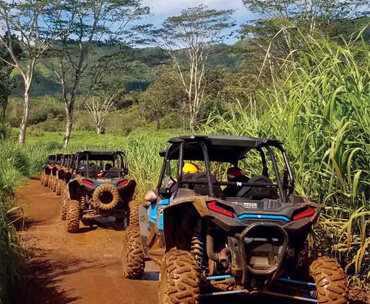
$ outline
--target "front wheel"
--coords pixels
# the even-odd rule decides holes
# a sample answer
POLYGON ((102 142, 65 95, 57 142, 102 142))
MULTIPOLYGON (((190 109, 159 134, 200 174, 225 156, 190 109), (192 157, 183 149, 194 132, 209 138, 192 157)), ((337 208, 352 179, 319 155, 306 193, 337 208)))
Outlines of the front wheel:
POLYGON ((139 202, 130 202, 130 222, 125 232, 125 237, 122 256, 122 265, 124 277, 131 279, 138 279, 142 277, 144 273, 145 265, 145 258, 144 253, 142 247, 140 231, 139 224, 139 212, 138 214, 139 202))
POLYGON ((340 266, 336 260, 328 257, 319 257, 311 264, 310 269, 310 275, 314 280, 316 284, 317 288, 317 296, 318 304, 345 304, 349 303, 348 298, 348 292, 346 278, 343 270, 340 266))
POLYGON ((193 254, 187 251, 174 249, 172 249, 165 254, 161 267, 161 272, 159 291, 159 304, 185 303, 190 304, 198 304, 200 300, 200 281, 198 265, 193 254))
POLYGON ((80 209, 79 202, 76 200, 70 200, 68 201, 67 220, 67 231, 70 233, 75 233, 79 231, 80 213, 80 209))

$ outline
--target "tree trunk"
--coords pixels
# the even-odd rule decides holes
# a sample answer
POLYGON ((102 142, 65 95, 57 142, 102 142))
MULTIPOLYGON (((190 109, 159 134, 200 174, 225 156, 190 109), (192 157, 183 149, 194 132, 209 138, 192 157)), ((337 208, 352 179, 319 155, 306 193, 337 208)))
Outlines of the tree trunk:
POLYGON ((66 123, 65 136, 63 141, 63 145, 65 148, 68 144, 70 140, 72 129, 73 122, 71 114, 69 111, 66 111, 66 123))
POLYGON ((30 108, 30 91, 31 83, 25 81, 24 97, 23 108, 22 121, 21 119, 19 138, 19 144, 25 144, 26 135, 26 131, 28 123, 30 108))
POLYGON ((104 128, 101 126, 97 126, 97 132, 96 130, 97 134, 104 134, 105 132, 104 133, 104 128))
POLYGON ((160 119, 156 119, 156 130, 159 130, 160 128, 160 119))

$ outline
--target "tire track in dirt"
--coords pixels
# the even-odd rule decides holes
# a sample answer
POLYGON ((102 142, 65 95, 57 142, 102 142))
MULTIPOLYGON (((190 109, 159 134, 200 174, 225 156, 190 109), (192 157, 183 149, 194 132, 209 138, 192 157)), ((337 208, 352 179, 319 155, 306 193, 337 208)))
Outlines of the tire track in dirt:
POLYGON ((122 275, 120 261, 123 238, 123 231, 113 229, 114 223, 106 223, 108 228, 96 228, 82 227, 81 232, 77 234, 67 234, 65 224, 61 221, 60 214, 61 198, 57 196, 48 189, 42 186, 39 180, 33 178, 27 185, 18 191, 17 196, 18 203, 24 210, 26 219, 24 230, 20 232, 21 238, 31 255, 28 273, 25 286, 20 287, 20 298, 19 303, 36 304, 51 303, 55 304, 74 303, 111 303, 130 304, 157 303, 157 283, 154 276, 150 276, 150 280, 132 281, 125 280, 122 275))
MULTIPOLYGON (((124 304, 156 304, 158 300, 158 267, 152 262, 147 262, 143 279, 134 281, 124 279, 121 270, 121 255, 124 232, 120 229, 114 229, 114 220, 102 222, 105 227, 101 228, 84 226, 80 227, 80 233, 70 234, 66 232, 66 224, 60 219, 61 213, 61 198, 57 196, 46 187, 42 186, 38 178, 33 178, 22 188, 17 191, 17 202, 25 211, 25 227, 20 233, 22 241, 30 253, 29 269, 24 286, 19 287, 20 300, 14 304, 72 304, 111 304, 115 303, 124 304)), ((241 303, 275 304, 292 303, 285 300, 242 297, 220 297, 201 302, 204 304, 241 303)))

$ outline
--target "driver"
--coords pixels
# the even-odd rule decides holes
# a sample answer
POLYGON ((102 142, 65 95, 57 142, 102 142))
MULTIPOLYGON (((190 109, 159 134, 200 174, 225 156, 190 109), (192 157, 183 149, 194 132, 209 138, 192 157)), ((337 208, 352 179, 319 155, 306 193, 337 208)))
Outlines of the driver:
MULTIPOLYGON (((182 171, 184 174, 184 179, 188 178, 191 175, 195 174, 199 172, 199 169, 197 165, 193 163, 187 162, 185 162, 182 171)), ((149 202, 153 202, 157 200, 158 196, 158 189, 154 189, 156 190, 151 190, 147 192, 145 196, 145 200, 149 202)), ((177 189, 176 188, 176 185, 173 185, 172 190, 174 193, 177 189)), ((170 187, 174 182, 172 180, 168 183, 170 187)))
MULTIPOLYGON (((227 180, 230 182, 245 182, 245 183, 249 181, 249 179, 243 172, 239 167, 233 167, 228 169, 227 174, 227 180)), ((242 188, 236 185, 229 185, 223 190, 224 196, 225 197, 236 197, 238 192, 238 191, 242 188)))

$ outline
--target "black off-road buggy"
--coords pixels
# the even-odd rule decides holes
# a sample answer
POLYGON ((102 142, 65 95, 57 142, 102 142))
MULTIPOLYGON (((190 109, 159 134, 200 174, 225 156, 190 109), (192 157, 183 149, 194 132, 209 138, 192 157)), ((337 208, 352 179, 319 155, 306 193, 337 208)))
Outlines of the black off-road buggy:
POLYGON ((66 183, 68 182, 71 177, 72 173, 70 169, 70 165, 71 165, 74 154, 62 154, 60 164, 57 168, 56 183, 56 193, 58 196, 62 195, 63 190, 65 190, 66 183))
POLYGON ((129 202, 132 200, 136 185, 136 182, 128 177, 128 167, 125 154, 121 151, 86 151, 76 153, 74 159, 74 170, 72 178, 68 181, 66 193, 68 201, 66 205, 63 204, 62 208, 66 208, 66 210, 62 210, 62 217, 66 211, 67 227, 68 232, 78 232, 80 220, 85 216, 101 216, 103 217, 114 216, 117 222, 122 222, 129 217, 129 202))
POLYGON ((49 167, 50 167, 50 172, 49 181, 48 185, 50 189, 54 192, 56 192, 57 185, 57 181, 58 177, 57 178, 57 173, 61 165, 61 162, 63 154, 56 154, 54 157, 52 162, 49 167))
POLYGON ((46 159, 45 163, 42 169, 41 180, 41 182, 44 187, 48 187, 49 183, 49 179, 51 175, 52 168, 52 164, 55 162, 56 156, 57 155, 48 155, 46 159))
POLYGON ((294 178, 282 145, 279 141, 273 140, 225 136, 186 136, 171 139, 167 150, 159 154, 165 158, 157 189, 159 194, 158 201, 137 205, 131 211, 130 225, 127 230, 127 245, 122 258, 125 277, 133 279, 142 277, 144 271, 145 260, 149 258, 160 264, 159 303, 198 303, 202 297, 233 294, 259 295, 263 294, 313 303, 347 303, 347 294, 345 274, 337 262, 329 257, 308 258, 307 238, 320 213, 320 207, 306 198, 294 196, 294 178), (247 175, 228 181, 220 181, 229 166, 241 167, 247 175), (184 161, 196 161, 205 172, 195 174, 182 174, 184 161))

